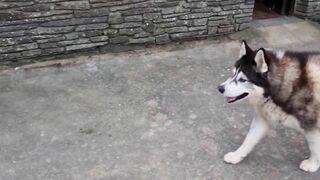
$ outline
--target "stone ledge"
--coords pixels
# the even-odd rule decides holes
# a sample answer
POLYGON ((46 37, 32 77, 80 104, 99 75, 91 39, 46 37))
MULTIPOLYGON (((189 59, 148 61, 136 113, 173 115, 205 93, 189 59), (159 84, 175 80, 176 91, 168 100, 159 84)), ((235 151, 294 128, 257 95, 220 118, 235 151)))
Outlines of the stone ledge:
POLYGON ((71 52, 92 49, 104 49, 118 47, 125 49, 130 49, 129 46, 157 44, 163 44, 175 41, 180 41, 202 37, 216 36, 220 34, 231 33, 247 27, 251 20, 253 4, 246 3, 242 0, 209 0, 205 1, 201 0, 160 0, 156 1, 142 0, 121 0, 117 1, 95 0, 75 0, 71 1, 63 0, 40 0, 32 0, 28 1, 24 0, 20 4, 14 1, 6 1, 0 4, 0 46, 1 47, 0 53, 1 61, 8 61, 9 65, 12 59, 19 61, 27 57, 32 58, 61 54, 68 54, 70 50, 71 52))

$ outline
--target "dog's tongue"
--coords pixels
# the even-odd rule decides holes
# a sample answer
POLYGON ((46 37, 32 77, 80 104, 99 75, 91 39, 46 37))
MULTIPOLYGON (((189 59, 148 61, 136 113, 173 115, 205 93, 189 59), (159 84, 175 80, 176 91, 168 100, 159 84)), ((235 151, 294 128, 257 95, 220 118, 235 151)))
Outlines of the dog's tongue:
POLYGON ((237 97, 226 97, 226 101, 229 103, 234 101, 236 98, 237 97))

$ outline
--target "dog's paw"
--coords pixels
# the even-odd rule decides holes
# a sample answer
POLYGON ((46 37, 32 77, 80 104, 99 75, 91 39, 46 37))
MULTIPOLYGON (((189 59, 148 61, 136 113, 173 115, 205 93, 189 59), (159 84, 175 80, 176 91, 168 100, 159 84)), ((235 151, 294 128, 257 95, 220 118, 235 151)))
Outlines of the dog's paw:
POLYGON ((236 164, 242 161, 244 157, 239 154, 235 152, 230 152, 224 155, 224 161, 228 163, 235 164, 236 164))
POLYGON ((320 166, 320 161, 309 159, 305 159, 307 160, 302 161, 300 165, 300 169, 304 170, 302 171, 310 172, 314 172, 318 170, 320 166))

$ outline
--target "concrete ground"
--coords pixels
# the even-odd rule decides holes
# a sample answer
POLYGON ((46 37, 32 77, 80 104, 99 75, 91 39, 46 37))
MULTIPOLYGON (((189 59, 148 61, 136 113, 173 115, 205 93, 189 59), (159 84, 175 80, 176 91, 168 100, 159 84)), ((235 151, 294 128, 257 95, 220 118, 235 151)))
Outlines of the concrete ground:
POLYGON ((49 179, 62 180, 80 179, 149 180, 185 180, 238 179, 242 180, 271 179, 298 179, 315 180, 320 178, 320 172, 309 174, 298 170, 299 162, 308 157, 309 153, 303 136, 292 130, 277 129, 270 132, 267 138, 262 141, 248 158, 238 165, 225 164, 222 159, 224 154, 237 148, 244 138, 253 115, 252 110, 245 102, 228 106, 214 88, 231 74, 231 68, 238 55, 239 49, 239 39, 245 39, 255 47, 277 47, 301 50, 320 50, 320 30, 319 25, 293 18, 280 18, 254 22, 252 28, 232 35, 224 39, 189 42, 127 53, 86 56, 59 62, 63 63, 77 60, 77 63, 54 67, 40 67, 49 64, 38 64, 14 70, 2 71, 0 77, 0 180, 45 180, 49 179))

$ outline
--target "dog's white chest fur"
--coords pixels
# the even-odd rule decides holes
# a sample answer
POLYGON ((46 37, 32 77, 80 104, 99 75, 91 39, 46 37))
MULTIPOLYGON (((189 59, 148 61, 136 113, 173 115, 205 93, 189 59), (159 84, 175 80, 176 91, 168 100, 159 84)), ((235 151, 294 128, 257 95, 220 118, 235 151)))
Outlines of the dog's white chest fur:
POLYGON ((293 116, 285 112, 278 106, 270 100, 256 107, 257 109, 257 113, 271 125, 273 126, 282 125, 286 127, 295 129, 299 131, 303 131, 303 130, 300 126, 299 121, 293 116))

